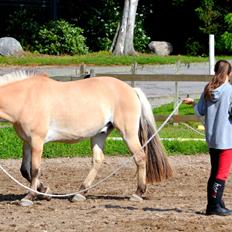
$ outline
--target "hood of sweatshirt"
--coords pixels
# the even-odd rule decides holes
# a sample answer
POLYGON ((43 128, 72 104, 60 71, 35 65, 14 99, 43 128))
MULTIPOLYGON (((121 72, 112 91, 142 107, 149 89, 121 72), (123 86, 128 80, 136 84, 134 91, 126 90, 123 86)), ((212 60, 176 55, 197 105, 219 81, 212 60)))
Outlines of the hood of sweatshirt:
POLYGON ((215 102, 219 100, 224 90, 229 83, 225 83, 223 84, 217 88, 212 91, 211 94, 211 101, 215 102))

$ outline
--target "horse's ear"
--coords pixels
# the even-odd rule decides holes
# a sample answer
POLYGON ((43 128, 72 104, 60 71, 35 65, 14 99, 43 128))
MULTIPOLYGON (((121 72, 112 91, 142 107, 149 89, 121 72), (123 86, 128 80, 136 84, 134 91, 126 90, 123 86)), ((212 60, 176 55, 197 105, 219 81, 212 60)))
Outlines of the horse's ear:
POLYGON ((86 79, 91 77, 91 74, 85 74, 83 77, 83 79, 86 79))
POLYGON ((47 73, 40 73, 39 75, 41 76, 48 77, 49 77, 47 73))

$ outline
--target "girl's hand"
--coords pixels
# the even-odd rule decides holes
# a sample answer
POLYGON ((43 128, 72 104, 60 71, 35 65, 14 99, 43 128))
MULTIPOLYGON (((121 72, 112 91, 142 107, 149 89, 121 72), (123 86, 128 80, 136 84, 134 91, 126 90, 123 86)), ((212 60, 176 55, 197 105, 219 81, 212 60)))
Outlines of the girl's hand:
POLYGON ((183 103, 190 105, 194 105, 195 104, 194 99, 190 98, 185 98, 183 101, 183 103))

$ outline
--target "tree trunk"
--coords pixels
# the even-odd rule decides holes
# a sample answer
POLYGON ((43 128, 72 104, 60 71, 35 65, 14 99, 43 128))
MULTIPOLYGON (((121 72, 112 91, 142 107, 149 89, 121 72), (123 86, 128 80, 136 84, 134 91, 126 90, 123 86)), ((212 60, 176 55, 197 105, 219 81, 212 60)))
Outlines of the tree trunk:
POLYGON ((135 55, 136 53, 133 42, 136 13, 138 4, 138 0, 125 0, 124 5, 123 14, 120 28, 115 47, 113 51, 114 56, 115 55, 135 55))

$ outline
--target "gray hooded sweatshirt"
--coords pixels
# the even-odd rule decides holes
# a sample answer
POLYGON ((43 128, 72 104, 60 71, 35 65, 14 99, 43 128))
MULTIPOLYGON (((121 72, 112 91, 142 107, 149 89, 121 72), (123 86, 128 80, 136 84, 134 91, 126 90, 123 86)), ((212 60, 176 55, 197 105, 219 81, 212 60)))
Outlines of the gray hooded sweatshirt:
POLYGON ((212 92, 212 100, 204 100, 204 94, 202 93, 198 104, 194 107, 196 115, 205 116, 205 128, 206 140, 208 144, 209 148, 222 149, 222 150, 227 149, 232 149, 232 87, 230 83, 224 83, 212 92))

